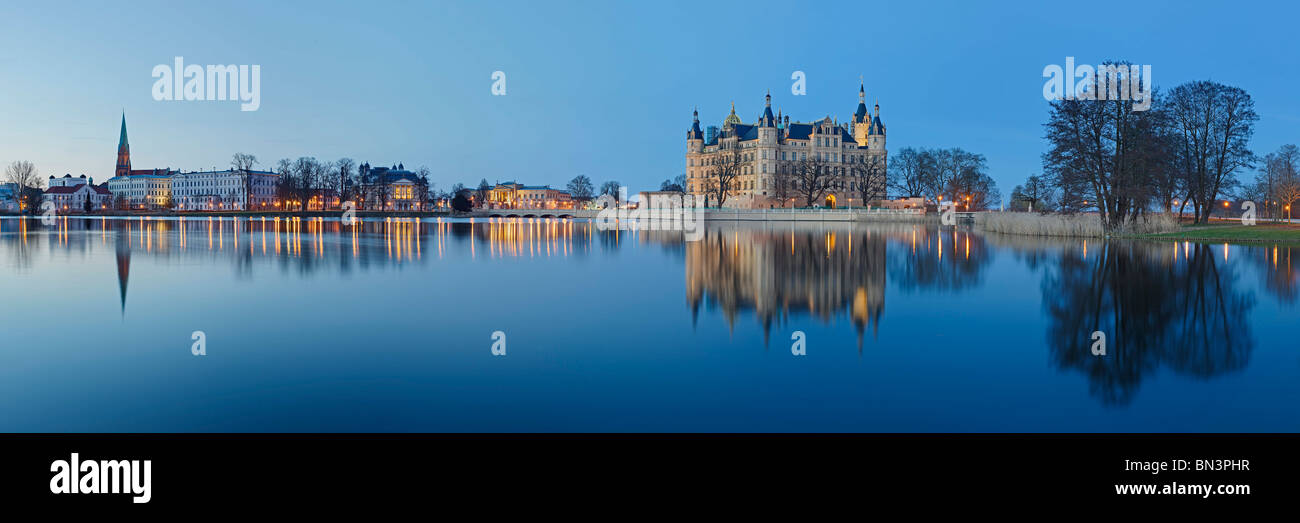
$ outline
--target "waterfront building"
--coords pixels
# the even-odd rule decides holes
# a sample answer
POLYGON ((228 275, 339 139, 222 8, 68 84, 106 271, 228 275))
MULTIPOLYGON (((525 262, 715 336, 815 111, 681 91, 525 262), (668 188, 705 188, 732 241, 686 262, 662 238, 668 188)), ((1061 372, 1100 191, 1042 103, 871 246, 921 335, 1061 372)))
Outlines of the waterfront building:
MULTIPOLYGON (((770 94, 765 96, 765 109, 755 122, 746 124, 736 113, 734 102, 730 113, 716 133, 711 127, 707 135, 701 128, 697 110, 693 115, 694 122, 687 134, 686 169, 688 194, 708 196, 719 189, 718 167, 732 155, 739 155, 743 163, 726 191, 725 206, 748 208, 784 207, 795 204, 795 172, 810 159, 830 171, 829 188, 824 197, 826 207, 869 205, 885 198, 886 130, 881 120, 879 103, 875 104, 874 115, 867 112, 864 86, 860 86, 858 106, 852 117, 843 124, 829 116, 812 122, 791 122, 788 115, 773 113, 770 94), (878 175, 862 176, 864 166, 871 166, 878 175), (868 202, 862 202, 863 186, 872 197, 868 202)), ((708 206, 716 206, 716 201, 708 201, 708 206)))
POLYGON ((44 192, 45 201, 54 203, 56 211, 70 211, 75 212, 84 211, 86 202, 89 201, 93 210, 103 210, 109 208, 112 202, 112 193, 106 188, 85 183, 83 178, 83 183, 68 185, 57 185, 47 188, 44 192))
POLYGON ((390 167, 373 167, 364 162, 359 168, 360 174, 359 193, 363 208, 380 210, 399 211, 420 210, 424 207, 422 203, 427 198, 428 188, 427 179, 417 173, 407 170, 400 164, 390 167))
POLYGON ((172 176, 177 172, 170 169, 153 169, 149 170, 132 170, 126 175, 114 177, 106 183, 114 199, 114 206, 125 206, 131 209, 155 209, 167 207, 172 203, 172 176))
POLYGON ((573 202, 571 195, 566 191, 554 189, 549 186, 523 186, 517 192, 518 208, 527 209, 573 209, 573 202))
POLYGON ((250 170, 246 176, 243 171, 233 170, 203 171, 174 173, 171 177, 171 192, 177 210, 254 210, 274 208, 279 175, 269 171, 250 170))
POLYGON ((499 183, 489 191, 487 201, 481 206, 485 208, 502 209, 516 208, 518 199, 518 191, 525 186, 513 181, 503 183, 499 183))
POLYGON ((538 186, 528 186, 511 181, 498 184, 489 191, 485 208, 509 209, 574 209, 574 201, 571 194, 566 191, 552 188, 548 185, 538 186))

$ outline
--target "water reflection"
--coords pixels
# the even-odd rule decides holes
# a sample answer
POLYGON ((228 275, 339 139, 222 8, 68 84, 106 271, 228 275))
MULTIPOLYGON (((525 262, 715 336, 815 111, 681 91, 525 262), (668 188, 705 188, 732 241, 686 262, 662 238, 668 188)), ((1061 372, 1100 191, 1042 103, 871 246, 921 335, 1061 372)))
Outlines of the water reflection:
MULTIPOLYGON (((841 329, 845 347, 853 336, 860 353, 869 330, 874 341, 891 332, 910 336, 909 351, 945 350, 916 334, 937 330, 964 337, 960 350, 1001 350, 998 334, 961 313, 940 322, 900 312, 922 310, 960 295, 976 303, 1005 304, 997 287, 986 283, 995 274, 1042 297, 1022 321, 1034 325, 1034 350, 1048 355, 1052 372, 1087 377, 1091 396, 1106 406, 1131 405, 1143 381, 1163 369, 1203 381, 1246 368, 1257 344, 1256 288, 1289 308, 1300 298, 1300 246, 1253 246, 1152 242, 1113 242, 997 236, 923 225, 711 224, 701 241, 685 242, 679 232, 600 231, 587 221, 548 219, 440 220, 386 219, 349 224, 320 218, 60 218, 48 226, 37 220, 0 219, 0 263, 13 274, 33 273, 46 258, 87 259, 96 252, 113 254, 122 316, 127 316, 132 263, 197 264, 196 278, 213 266, 230 265, 238 278, 250 280, 268 272, 299 275, 403 270, 455 259, 472 265, 567 257, 600 259, 582 270, 622 271, 623 254, 635 249, 666 253, 684 269, 680 280, 649 285, 682 284, 692 321, 698 323, 704 311, 714 311, 730 332, 752 320, 768 345, 772 331, 804 317, 838 329, 837 320, 847 319, 852 329, 841 329), (1090 355, 1092 331, 1106 332, 1109 346, 1105 359, 1090 355), (888 300, 894 315, 885 315, 888 300)), ((653 300, 644 300, 651 316, 666 318, 683 313, 675 291, 670 311, 653 300)), ((570 301, 580 314, 601 314, 584 303, 570 301)), ((412 276, 432 285, 451 275, 412 276)), ((528 274, 532 278, 549 278, 549 267, 528 274)), ((469 297, 465 307, 489 307, 469 297)), ((639 257, 640 263, 663 263, 659 258, 639 257)))
POLYGON ((909 291, 921 289, 950 291, 976 287, 981 284, 981 271, 992 260, 984 240, 965 230, 941 231, 919 225, 887 225, 832 227, 789 224, 784 228, 734 226, 711 230, 702 241, 686 243, 687 301, 695 319, 702 304, 721 309, 730 328, 734 328, 737 312, 752 312, 768 337, 773 324, 784 325, 792 315, 805 314, 827 323, 846 314, 857 332, 857 346, 861 350, 865 331, 869 326, 874 336, 878 332, 886 301, 886 274, 898 288, 909 291))
MULTIPOLYGON (((8 267, 19 272, 31 269, 38 253, 84 256, 98 248, 113 248, 122 310, 125 315, 132 258, 146 255, 157 261, 229 261, 242 278, 251 278, 260 261, 288 272, 306 275, 321 271, 348 272, 426 263, 429 257, 440 258, 463 250, 472 258, 561 257, 588 253, 593 247, 616 248, 621 240, 619 233, 598 231, 585 222, 576 224, 571 220, 506 219, 476 222, 470 221, 402 219, 366 220, 350 224, 322 218, 233 217, 176 218, 58 218, 48 225, 37 219, 0 219, 0 245, 5 248, 8 267)), ((624 239, 636 236, 623 232, 624 239)))
POLYGON ((1115 242, 1095 245, 1091 256, 1080 249, 1067 248, 1060 253, 1058 265, 1047 272, 1042 281, 1043 307, 1049 322, 1047 338, 1053 361, 1058 367, 1084 373, 1089 379, 1091 393, 1109 405, 1131 402, 1142 379, 1163 366, 1183 375, 1208 378, 1244 367, 1254 344, 1248 318, 1256 300, 1239 288, 1237 271, 1222 259, 1224 247, 1199 244, 1183 244, 1171 252, 1169 243, 1115 242), (1108 348, 1106 357, 1094 357, 1090 351, 1092 332, 1101 331, 1107 334, 1108 348))
POLYGON ((987 247, 985 239, 967 230, 952 229, 944 231, 921 227, 912 227, 901 239, 905 245, 895 251, 894 258, 890 264, 890 278, 903 290, 933 290, 956 291, 977 287, 983 283, 982 274, 992 260, 991 252, 987 247))

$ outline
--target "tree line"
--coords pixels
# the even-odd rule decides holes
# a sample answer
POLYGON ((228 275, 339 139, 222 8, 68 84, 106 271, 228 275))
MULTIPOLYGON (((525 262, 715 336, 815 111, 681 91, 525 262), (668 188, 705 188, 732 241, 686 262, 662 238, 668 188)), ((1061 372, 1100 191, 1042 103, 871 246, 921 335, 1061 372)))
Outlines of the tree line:
POLYGON ((889 166, 888 181, 889 187, 903 197, 920 197, 931 203, 955 202, 964 210, 983 210, 1000 207, 1002 196, 995 182, 987 172, 987 161, 983 155, 958 148, 920 148, 904 147, 892 155, 889 166))
MULTIPOLYGON (((1092 86, 1087 86, 1082 97, 1052 100, 1045 130, 1049 148, 1042 156, 1043 173, 1031 176, 1012 191, 1012 209, 1074 213, 1096 209, 1108 230, 1119 227, 1126 221, 1154 211, 1183 213, 1189 206, 1197 223, 1205 223, 1223 197, 1259 192, 1260 184, 1244 184, 1237 175, 1255 166, 1257 159, 1248 146, 1258 119, 1251 96, 1243 89, 1209 81, 1193 81, 1178 86, 1166 93, 1154 88, 1148 110, 1134 110, 1135 100, 1091 96, 1092 86)), ((1285 201, 1279 189, 1287 175, 1286 160, 1277 160, 1274 156, 1275 168, 1262 181, 1270 200, 1285 201)))

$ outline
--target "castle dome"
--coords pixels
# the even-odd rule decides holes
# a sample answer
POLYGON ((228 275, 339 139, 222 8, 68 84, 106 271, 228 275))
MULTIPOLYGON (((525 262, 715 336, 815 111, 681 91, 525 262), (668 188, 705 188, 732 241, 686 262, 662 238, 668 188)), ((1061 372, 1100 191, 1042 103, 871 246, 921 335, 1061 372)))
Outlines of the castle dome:
POLYGON ((738 125, 742 123, 740 118, 736 114, 734 104, 734 100, 731 105, 731 111, 724 121, 724 125, 738 125))

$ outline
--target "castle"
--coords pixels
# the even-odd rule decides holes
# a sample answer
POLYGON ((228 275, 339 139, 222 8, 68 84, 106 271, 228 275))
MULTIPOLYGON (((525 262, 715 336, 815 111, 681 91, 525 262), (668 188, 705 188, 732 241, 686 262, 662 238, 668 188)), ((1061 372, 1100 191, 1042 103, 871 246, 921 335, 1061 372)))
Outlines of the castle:
POLYGON ((884 172, 887 158, 885 127, 881 121, 879 103, 875 105, 874 114, 868 114, 864 86, 860 86, 859 103, 852 118, 843 124, 829 117, 809 123, 790 122, 789 115, 773 114, 770 94, 765 96, 765 110, 755 123, 745 124, 735 113, 735 103, 720 129, 710 126, 707 134, 701 129, 697 110, 693 113, 694 123, 687 133, 686 178, 688 194, 705 196, 708 206, 718 206, 719 194, 725 192, 724 207, 759 208, 801 206, 806 203, 799 195, 797 173, 811 161, 829 172, 821 181, 826 185, 815 204, 829 207, 870 205, 886 198, 884 172), (735 176, 727 182, 719 173, 733 155, 741 163, 735 176), (864 192, 871 196, 863 201, 864 192))

